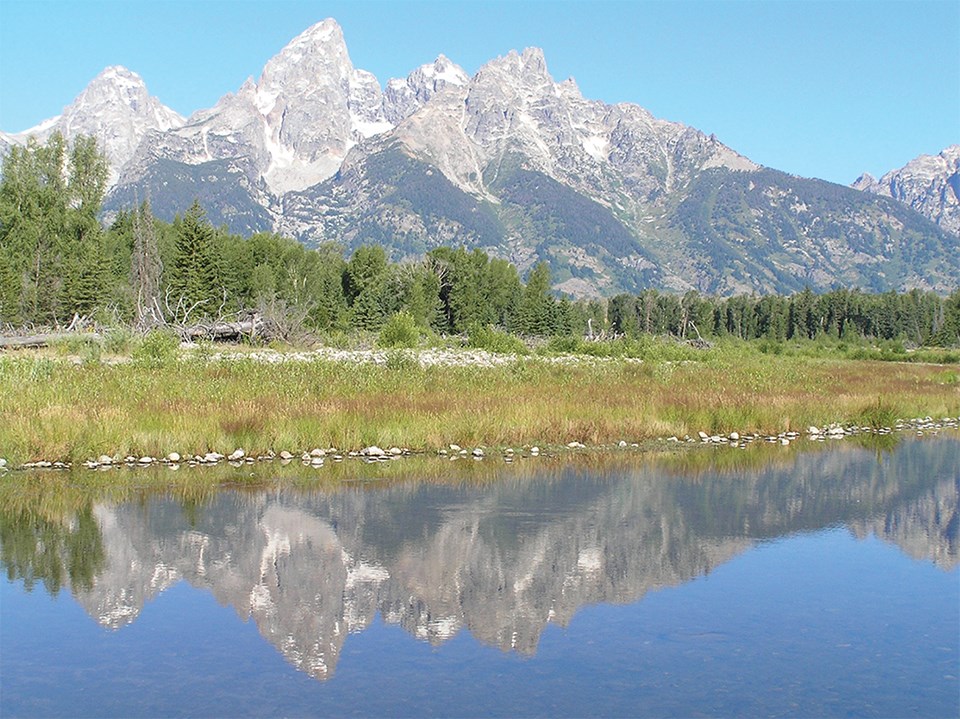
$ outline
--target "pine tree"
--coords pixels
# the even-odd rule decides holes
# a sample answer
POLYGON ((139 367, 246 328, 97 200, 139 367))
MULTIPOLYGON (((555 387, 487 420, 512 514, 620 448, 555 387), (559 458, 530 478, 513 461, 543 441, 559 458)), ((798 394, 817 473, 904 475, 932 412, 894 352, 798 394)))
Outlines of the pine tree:
POLYGON ((522 333, 532 335, 549 335, 554 333, 557 328, 555 305, 553 298, 549 295, 550 285, 550 273, 549 266, 544 262, 539 262, 531 271, 528 277, 526 286, 523 291, 519 311, 519 328, 522 333))
POLYGON ((216 312, 222 300, 222 286, 215 244, 215 233, 198 201, 195 202, 180 220, 175 240, 173 265, 168 280, 171 291, 178 308, 176 320, 185 321, 198 315, 210 315, 216 312))

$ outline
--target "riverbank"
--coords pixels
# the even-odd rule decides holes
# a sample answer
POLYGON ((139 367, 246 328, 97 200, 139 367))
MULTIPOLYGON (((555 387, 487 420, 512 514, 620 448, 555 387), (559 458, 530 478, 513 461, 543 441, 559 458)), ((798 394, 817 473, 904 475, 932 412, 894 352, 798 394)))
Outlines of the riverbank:
POLYGON ((660 439, 726 441, 792 439, 832 425, 880 430, 893 429, 898 418, 954 418, 960 415, 960 371, 954 366, 828 359, 749 353, 738 347, 716 347, 682 361, 668 359, 513 356, 473 351, 419 351, 290 353, 182 350, 175 356, 84 362, 71 357, 0 355, 0 454, 10 467, 33 463, 115 463, 176 457, 183 463, 223 462, 242 448, 234 461, 288 454, 291 461, 414 453, 483 453, 531 452, 533 448, 627 447, 660 439))

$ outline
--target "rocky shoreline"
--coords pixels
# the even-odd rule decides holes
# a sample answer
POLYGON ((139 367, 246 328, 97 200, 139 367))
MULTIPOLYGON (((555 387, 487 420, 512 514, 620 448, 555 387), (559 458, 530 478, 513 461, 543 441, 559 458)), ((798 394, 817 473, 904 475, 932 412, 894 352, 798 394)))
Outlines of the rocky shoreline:
MULTIPOLYGON (((480 446, 467 449, 453 442, 447 447, 433 450, 390 447, 386 449, 373 445, 357 450, 343 450, 333 447, 312 449, 293 452, 287 450, 250 455, 242 448, 235 449, 228 454, 212 451, 203 454, 183 455, 173 450, 163 456, 104 455, 81 462, 78 467, 89 470, 103 470, 165 466, 176 471, 182 467, 207 467, 227 464, 235 467, 264 462, 278 462, 282 467, 298 461, 304 466, 319 469, 329 462, 338 463, 351 459, 369 463, 391 461, 412 456, 434 455, 440 458, 482 460, 497 457, 508 464, 519 458, 532 458, 582 450, 603 451, 641 449, 641 443, 621 441, 614 445, 588 446, 576 441, 541 448, 535 445, 515 449, 511 447, 488 448, 480 446)), ((699 445, 744 449, 753 444, 776 444, 785 446, 802 439, 817 442, 835 441, 858 435, 874 435, 881 436, 910 432, 920 436, 960 427, 960 417, 945 417, 937 420, 928 417, 897 420, 892 426, 879 428, 835 423, 823 427, 809 426, 805 432, 787 431, 775 435, 732 432, 712 435, 702 431, 695 436, 657 438, 656 443, 699 445)), ((5 458, 0 457, 0 475, 13 471, 42 470, 72 470, 76 466, 70 461, 36 460, 12 467, 5 458)))

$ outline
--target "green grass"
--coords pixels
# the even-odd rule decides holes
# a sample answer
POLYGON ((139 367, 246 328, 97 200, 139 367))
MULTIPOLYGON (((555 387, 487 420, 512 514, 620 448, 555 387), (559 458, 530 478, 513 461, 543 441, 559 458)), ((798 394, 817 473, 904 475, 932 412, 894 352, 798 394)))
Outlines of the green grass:
POLYGON ((853 421, 865 426, 887 426, 897 417, 960 415, 960 385, 953 370, 938 366, 764 354, 732 342, 707 350, 647 347, 643 361, 587 359, 570 365, 530 356, 499 367, 421 367, 407 353, 391 352, 385 365, 337 363, 325 361, 266 364, 249 359, 211 360, 209 350, 171 359, 165 348, 126 363, 76 362, 57 356, 0 355, 0 455, 15 464, 38 459, 79 461, 102 454, 162 455, 175 450, 183 455, 243 448, 249 453, 329 447, 351 450, 372 444, 430 450, 446 446, 561 445, 574 440, 590 445, 705 432, 777 432, 837 421, 853 421))

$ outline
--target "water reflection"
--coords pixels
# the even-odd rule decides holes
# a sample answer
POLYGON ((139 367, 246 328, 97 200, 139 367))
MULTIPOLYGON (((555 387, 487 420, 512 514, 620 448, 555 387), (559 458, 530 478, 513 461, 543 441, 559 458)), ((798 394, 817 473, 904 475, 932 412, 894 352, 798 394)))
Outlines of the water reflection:
POLYGON ((859 537, 873 533, 911 555, 950 570, 958 563, 960 441, 906 441, 890 453, 843 447, 792 456, 789 461, 757 468, 680 470, 663 464, 619 465, 602 471, 568 468, 525 476, 506 475, 495 483, 450 485, 412 482, 375 487, 353 486, 317 492, 289 488, 258 491, 227 490, 180 497, 142 493, 113 502, 74 490, 29 494, 19 502, 6 495, 0 511, 0 551, 8 576, 56 593, 65 586, 102 626, 117 629, 135 620, 146 602, 180 580, 210 591, 219 601, 255 622, 262 635, 299 669, 320 680, 332 675, 347 634, 365 629, 378 614, 420 639, 440 644, 465 628, 477 639, 508 651, 532 654, 547 623, 565 624, 585 604, 634 602, 651 590, 690 581, 761 541, 796 532, 844 524, 859 537))

